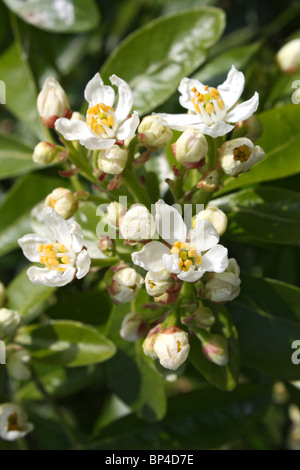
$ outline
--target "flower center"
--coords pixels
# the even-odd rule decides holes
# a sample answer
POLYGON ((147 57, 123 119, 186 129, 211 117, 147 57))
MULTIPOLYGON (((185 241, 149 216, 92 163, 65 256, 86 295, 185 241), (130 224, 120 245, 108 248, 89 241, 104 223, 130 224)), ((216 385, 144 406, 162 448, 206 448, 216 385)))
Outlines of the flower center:
POLYGON ((18 418, 17 413, 12 413, 14 414, 9 415, 7 419, 7 431, 22 431, 23 429, 18 423, 18 418))
POLYGON ((69 266, 73 264, 73 254, 69 253, 65 245, 57 243, 52 244, 48 244, 44 245, 42 243, 39 247, 39 252, 41 253, 40 258, 40 262, 46 266, 50 270, 65 271, 69 266))
POLYGON ((225 104, 220 94, 216 88, 207 86, 206 84, 205 89, 206 93, 200 93, 194 86, 191 90, 194 94, 192 101, 194 108, 197 113, 203 115, 205 111, 209 116, 216 115, 217 117, 221 114, 225 107, 225 104))
POLYGON ((244 145, 243 145, 239 147, 238 147, 233 150, 234 158, 235 161, 245 162, 250 158, 251 154, 251 150, 248 146, 244 145))
POLYGON ((103 103, 100 103, 94 106, 93 106, 88 109, 87 114, 86 123, 97 135, 101 135, 106 133, 107 129, 112 129, 115 123, 114 110, 112 107, 108 106, 103 103))
POLYGON ((192 245, 178 241, 176 241, 171 249, 171 254, 178 254, 180 259, 179 260, 179 268, 183 271, 187 271, 194 265, 200 266, 201 262, 201 255, 199 255, 197 249, 192 245))

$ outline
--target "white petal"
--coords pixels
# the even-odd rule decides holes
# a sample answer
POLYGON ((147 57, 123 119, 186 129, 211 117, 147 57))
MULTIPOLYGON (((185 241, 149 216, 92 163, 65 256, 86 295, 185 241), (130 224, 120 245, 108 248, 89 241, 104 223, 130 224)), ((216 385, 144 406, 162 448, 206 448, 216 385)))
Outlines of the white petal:
POLYGON ((181 105, 182 106, 187 109, 194 111, 194 106, 192 102, 192 98, 196 95, 191 91, 194 86, 200 93, 205 93, 204 85, 197 80, 193 79, 186 78, 186 77, 181 80, 178 90, 181 94, 179 101, 181 105))
POLYGON ((117 139, 122 140, 126 140, 124 139, 130 138, 134 135, 140 121, 138 114, 135 110, 131 118, 126 119, 118 129, 116 133, 116 135, 117 139))
POLYGON ((259 146, 255 146, 250 157, 245 163, 243 170, 244 172, 249 170, 252 166, 259 162, 265 157, 265 153, 263 149, 259 146))
POLYGON ((119 95, 118 99, 118 103, 116 107, 115 113, 118 121, 122 121, 127 118, 130 113, 132 107, 133 101, 133 96, 132 91, 128 83, 123 80, 115 75, 113 75, 109 78, 112 84, 117 86, 119 95))
POLYGON ((205 135, 208 135, 214 138, 226 135, 228 133, 235 127, 223 121, 218 121, 213 124, 208 126, 202 123, 194 126, 192 126, 196 129, 200 131, 205 135))
POLYGON ((34 262, 39 262, 41 254, 38 250, 40 245, 50 243, 48 239, 44 239, 37 235, 33 234, 27 234, 17 241, 22 249, 24 254, 29 261, 34 262))
POLYGON ((202 252, 210 249, 217 244, 219 240, 219 236, 213 224, 209 221, 204 219, 200 219, 197 224, 197 225, 191 232, 190 238, 191 240, 191 244, 196 246, 197 249, 202 252))
POLYGON ((233 66, 232 67, 228 74, 226 81, 217 88, 225 104, 226 109, 230 109, 239 99, 243 91, 245 82, 245 78, 243 73, 239 71, 233 66))
POLYGON ((199 270, 195 270, 191 268, 187 271, 181 271, 181 273, 177 276, 180 280, 190 282, 195 282, 197 281, 203 276, 204 272, 201 268, 199 270))
POLYGON ((228 265, 228 250, 221 245, 216 245, 208 251, 202 258, 201 267, 204 271, 213 272, 219 273, 224 272, 228 265))
POLYGON ((171 255, 169 250, 169 254, 164 254, 163 257, 163 262, 165 269, 167 269, 168 272, 176 274, 180 273, 179 262, 180 259, 178 254, 171 255))
POLYGON ((92 136, 91 132, 85 122, 76 119, 74 120, 70 120, 66 118, 61 118, 55 121, 55 129, 60 133, 61 133, 66 140, 77 140, 86 139, 92 136))
POLYGON ((242 121, 247 119, 257 110, 259 102, 259 95, 256 91, 255 93, 251 99, 242 103, 238 105, 229 112, 226 115, 226 121, 236 123, 234 122, 242 121))
POLYGON ((143 268, 148 271, 158 272, 164 269, 164 265, 162 259, 164 254, 169 254, 170 252, 169 248, 162 243, 157 241, 153 241, 148 243, 138 252, 134 252, 132 255, 132 260, 134 264, 143 268))
POLYGON ((74 278, 76 270, 72 267, 68 268, 64 272, 60 272, 55 270, 52 271, 47 268, 40 268, 33 266, 27 270, 27 274, 30 280, 33 284, 40 285, 45 285, 51 287, 61 287, 71 282, 74 278))
POLYGON ((76 275, 77 279, 80 279, 84 277, 88 272, 89 271, 91 262, 90 257, 87 250, 82 250, 77 257, 76 263, 77 271, 76 275))
POLYGON ((199 115, 185 114, 171 114, 163 113, 159 114, 153 113, 153 116, 158 116, 162 124, 175 130, 184 131, 187 127, 191 127, 203 124, 201 118, 199 115))
POLYGON ((96 105, 100 103, 104 103, 108 106, 113 106, 115 95, 113 88, 109 86, 104 85, 99 73, 96 73, 94 77, 89 81, 85 89, 84 95, 87 102, 88 102, 90 107, 96 105))
POLYGON ((42 212, 42 215, 47 225, 51 230, 54 236, 55 241, 65 245, 66 247, 71 248, 72 246, 72 239, 69 226, 66 220, 61 217, 55 210, 50 207, 45 207, 42 212))
POLYGON ((115 143, 115 139, 110 139, 98 138, 93 136, 89 136, 88 138, 81 139, 79 140, 80 144, 84 146, 89 150, 102 150, 106 149, 110 147, 115 143))
POLYGON ((156 211, 155 221, 159 235, 166 241, 172 245, 176 241, 186 242, 187 228, 179 212, 174 208, 166 204, 163 200, 159 200, 155 205, 156 211))
POLYGON ((77 253, 78 253, 82 250, 83 246, 83 232, 81 227, 78 223, 74 221, 69 227, 70 232, 72 239, 72 244, 71 248, 77 253))

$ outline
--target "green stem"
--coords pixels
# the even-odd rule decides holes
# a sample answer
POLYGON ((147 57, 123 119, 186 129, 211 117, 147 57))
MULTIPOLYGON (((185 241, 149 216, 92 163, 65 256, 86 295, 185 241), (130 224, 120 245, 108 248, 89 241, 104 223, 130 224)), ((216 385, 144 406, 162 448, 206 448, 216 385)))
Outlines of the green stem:
POLYGON ((96 259, 92 259, 91 262, 91 267, 107 267, 111 266, 120 261, 119 257, 115 256, 113 257, 109 257, 96 259))
POLYGON ((88 161, 87 158, 76 151, 72 143, 64 139, 62 139, 68 151, 68 156, 70 160, 80 171, 89 181, 94 182, 96 180, 93 174, 93 170, 88 161))
POLYGON ((151 208, 151 201, 146 190, 137 180, 134 174, 131 170, 126 170, 122 175, 122 177, 125 182, 125 184, 128 189, 136 201, 144 205, 149 209, 151 208))

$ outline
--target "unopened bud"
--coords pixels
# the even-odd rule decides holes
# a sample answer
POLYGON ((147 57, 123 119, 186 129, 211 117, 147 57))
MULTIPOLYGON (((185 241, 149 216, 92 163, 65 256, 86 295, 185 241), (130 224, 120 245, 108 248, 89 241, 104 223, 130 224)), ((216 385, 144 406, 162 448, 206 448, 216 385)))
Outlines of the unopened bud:
POLYGON ((221 273, 209 273, 207 282, 206 283, 206 290, 205 294, 206 298, 216 303, 221 303, 230 301, 234 299, 239 295, 240 291, 240 286, 241 282, 240 277, 240 269, 235 259, 231 258, 225 271, 221 273))
POLYGON ((70 118, 72 114, 69 103, 68 99, 65 92, 61 86, 54 77, 49 77, 45 81, 41 91, 38 96, 37 101, 37 106, 39 114, 44 125, 45 125, 49 128, 54 129, 55 121, 59 118, 63 117, 70 118))
POLYGON ((141 338, 145 336, 147 329, 147 324, 143 317, 136 313, 128 313, 124 318, 121 326, 120 335, 124 340, 131 341, 136 341, 141 338))
POLYGON ((210 335, 208 339, 202 343, 202 350, 206 358, 211 362, 217 365, 221 366, 225 366, 228 362, 228 345, 226 339, 220 335, 214 334, 215 335, 210 335))
POLYGON ((168 328, 158 335, 154 345, 154 351, 158 358, 161 365, 166 368, 172 370, 176 370, 179 366, 183 364, 187 358, 190 350, 189 338, 187 333, 176 326, 173 326, 168 328))
POLYGON ((117 227, 119 226, 120 219, 122 219, 126 212, 126 208, 121 204, 117 202, 112 202, 107 206, 107 210, 106 219, 112 226, 117 227))
POLYGON ((170 284, 174 282, 174 279, 166 269, 159 272, 147 272, 145 279, 145 285, 147 292, 150 296, 157 297, 165 294, 170 284))
POLYGON ((243 137, 235 139, 225 142, 219 150, 219 161, 222 168, 225 174, 232 176, 236 176, 241 173, 244 173, 250 170, 250 168, 265 157, 265 153, 260 146, 254 146, 253 142, 250 139, 243 137))
POLYGON ((40 142, 35 148, 33 154, 33 161, 37 163, 46 165, 59 162, 59 157, 60 159, 61 152, 54 144, 47 142, 40 142))
POLYGON ((215 322, 215 317, 213 313, 209 308, 204 306, 200 306, 191 314, 183 318, 182 318, 181 322, 185 325, 190 326, 195 326, 199 328, 206 329, 211 327, 215 322))
POLYGON ((0 308, 1 308, 5 305, 6 301, 6 290, 4 285, 0 281, 0 308))
POLYGON ((285 45, 280 49, 276 56, 277 62, 280 68, 284 72, 291 73, 295 72, 300 69, 300 38, 296 38, 285 45))
POLYGON ((33 424, 27 421, 27 415, 21 407, 15 404, 11 403, 4 403, 0 405, 0 438, 6 441, 14 441, 22 438, 34 429, 33 424))
POLYGON ((120 227, 121 234, 124 239, 137 241, 140 240, 147 240, 152 238, 155 232, 156 228, 155 222, 153 216, 145 206, 138 204, 133 206, 127 211, 122 220, 120 227))
POLYGON ((7 369, 9 376, 15 380, 24 381, 30 379, 31 373, 29 365, 31 360, 29 352, 25 349, 21 349, 21 350, 11 353, 8 358, 7 365, 7 369))
POLYGON ((69 189, 63 188, 57 188, 51 192, 47 197, 45 201, 45 206, 53 208, 59 215, 65 219, 67 219, 71 217, 77 212, 78 208, 78 201, 75 195, 69 189))
POLYGON ((218 171, 217 170, 213 170, 209 172, 198 181, 197 187, 203 190, 208 193, 214 192, 218 190, 220 186, 220 176, 218 171))
POLYGON ((110 174, 117 175, 122 173, 125 169, 128 158, 128 150, 124 149, 117 145, 113 145, 113 146, 105 150, 100 151, 99 154, 98 165, 99 169, 105 173, 110 174))
POLYGON ((215 206, 209 206, 208 208, 200 212, 195 216, 193 217, 192 224, 192 228, 195 228, 199 220, 207 220, 212 223, 212 224, 220 236, 223 235, 227 228, 228 220, 226 214, 215 206))
POLYGON ((103 252, 106 256, 112 256, 115 251, 116 247, 115 241, 110 238, 104 238, 99 240, 98 246, 99 250, 103 252))
POLYGON ((109 291, 111 298, 116 304, 129 302, 135 298, 144 282, 144 280, 141 275, 136 272, 133 268, 126 267, 120 270, 113 275, 111 285, 109 291))
POLYGON ((154 345, 158 336, 163 330, 162 326, 159 324, 150 330, 144 341, 142 345, 143 351, 145 355, 151 357, 152 359, 156 359, 157 358, 157 354, 154 350, 154 345))
POLYGON ((199 131, 192 129, 186 129, 179 138, 172 146, 172 150, 175 157, 177 161, 185 166, 190 169, 201 167, 205 162, 205 158, 207 154, 208 150, 208 145, 205 136, 199 131))
POLYGON ((22 317, 15 311, 8 309, 4 308, 0 308, 0 339, 3 339, 13 334, 19 325, 21 321, 22 317))
POLYGON ((138 129, 139 140, 143 145, 156 148, 160 148, 164 147, 169 143, 173 136, 172 131, 167 127, 161 124, 159 117, 150 115, 145 117, 142 121, 138 129))

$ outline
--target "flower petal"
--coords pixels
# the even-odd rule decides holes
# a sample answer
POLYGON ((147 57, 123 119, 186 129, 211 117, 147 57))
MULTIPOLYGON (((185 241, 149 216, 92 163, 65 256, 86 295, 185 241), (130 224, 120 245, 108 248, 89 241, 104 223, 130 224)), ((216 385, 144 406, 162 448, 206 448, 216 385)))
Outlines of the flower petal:
POLYGON ((133 94, 131 89, 127 82, 126 82, 117 76, 113 74, 110 78, 111 83, 118 87, 118 92, 119 96, 118 101, 115 112, 117 120, 122 121, 127 118, 130 113, 132 107, 133 101, 133 94))
POLYGON ((82 250, 83 246, 83 239, 84 241, 83 232, 81 227, 77 222, 73 221, 69 227, 70 232, 72 239, 72 244, 71 248, 77 253, 78 253, 82 250))
POLYGON ((178 254, 171 255, 169 250, 169 253, 163 255, 163 263, 166 270, 171 273, 176 274, 180 273, 179 262, 180 259, 178 254))
POLYGON ((69 267, 64 272, 60 272, 55 270, 52 271, 47 268, 40 268, 33 266, 27 270, 27 274, 30 280, 33 284, 40 285, 45 285, 51 287, 61 287, 71 282, 74 278, 76 272, 75 268, 69 267))
POLYGON ((68 248, 72 248, 72 238, 70 232, 70 228, 66 220, 61 217, 55 210, 50 207, 43 208, 42 215, 45 222, 51 230, 54 236, 55 241, 64 244, 68 248))
POLYGON ((188 127, 194 127, 192 126, 202 125, 202 121, 200 116, 195 114, 196 115, 188 114, 171 114, 163 113, 159 114, 153 113, 153 116, 158 116, 162 124, 175 130, 184 131, 188 127))
POLYGON ((89 81, 85 89, 84 95, 86 100, 89 104, 90 107, 96 105, 100 103, 104 103, 108 106, 112 107, 114 102, 115 96, 114 89, 110 86, 105 86, 101 77, 99 73, 96 73, 94 77, 89 81))
POLYGON ((239 99, 243 91, 245 83, 245 78, 243 73, 239 71, 233 66, 232 67, 228 74, 227 78, 224 83, 218 86, 218 90, 225 104, 226 109, 230 109, 239 99))
POLYGON ((134 264, 143 268, 148 271, 158 272, 164 269, 163 258, 162 260, 164 254, 170 254, 169 248, 162 243, 157 241, 153 241, 148 243, 138 252, 134 252, 132 255, 132 260, 134 264))
POLYGON ((203 123, 192 126, 193 127, 198 130, 202 132, 204 135, 208 135, 214 138, 226 135, 228 133, 235 127, 223 121, 217 121, 211 125, 207 125, 203 123))
POLYGON ((29 261, 34 262, 39 262, 41 254, 38 249, 41 244, 45 244, 49 243, 49 240, 45 238, 41 238, 40 236, 33 234, 27 234, 18 240, 18 242, 24 254, 29 261))
POLYGON ((257 110, 259 103, 259 95, 256 91, 252 98, 238 105, 229 112, 226 116, 226 121, 236 123, 234 122, 242 121, 247 119, 257 110))
POLYGON ((90 137, 84 139, 80 139, 80 144, 84 146, 89 150, 102 150, 106 149, 110 147, 115 144, 115 139, 107 139, 94 137, 90 136, 90 137))
POLYGON ((60 133, 61 133, 66 140, 77 140, 86 139, 92 136, 92 135, 86 123, 78 119, 70 120, 66 118, 61 118, 56 120, 55 125, 55 129, 60 133))
POLYGON ((213 272, 219 273, 224 272, 228 265, 228 250, 221 245, 216 245, 208 251, 202 258, 201 267, 204 271, 213 272))
POLYGON ((195 282, 197 281, 203 276, 204 272, 201 268, 198 270, 196 270, 191 268, 187 271, 181 271, 179 275, 177 276, 179 280, 190 282, 195 282))
POLYGON ((190 240, 191 240, 191 244, 196 246, 197 250, 202 252, 210 249, 217 244, 219 240, 219 236, 213 224, 209 221, 204 219, 200 219, 197 224, 195 228, 191 231, 190 240))
POLYGON ((76 262, 77 271, 76 275, 77 279, 80 279, 84 277, 88 272, 90 268, 91 260, 87 250, 83 250, 78 254, 76 262))
POLYGON ((172 245, 176 241, 186 242, 187 228, 179 212, 175 208, 168 205, 162 200, 160 200, 155 204, 156 212, 155 221, 159 235, 166 241, 172 245))
POLYGON ((181 105, 182 106, 187 109, 194 111, 194 106, 192 102, 192 98, 195 96, 191 89, 195 87, 200 93, 205 93, 205 89, 203 84, 197 80, 193 79, 190 79, 185 77, 181 81, 178 90, 181 94, 179 101, 181 105))
POLYGON ((127 119, 121 124, 116 133, 116 135, 117 139, 122 140, 126 140, 124 139, 130 138, 134 135, 140 121, 138 114, 135 110, 131 117, 127 119))

